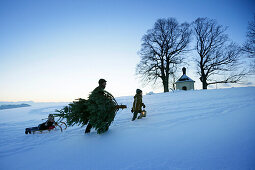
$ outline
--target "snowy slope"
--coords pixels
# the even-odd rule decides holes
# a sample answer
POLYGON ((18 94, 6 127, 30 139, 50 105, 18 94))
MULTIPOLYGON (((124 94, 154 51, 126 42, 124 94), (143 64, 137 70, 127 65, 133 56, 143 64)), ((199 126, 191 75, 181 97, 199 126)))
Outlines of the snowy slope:
POLYGON ((30 107, 6 110, 0 110, 0 169, 44 169, 153 169, 255 169, 255 87, 249 87, 247 88, 237 88, 213 90, 187 91, 182 91, 144 96, 144 102, 146 105, 147 117, 140 120, 131 121, 132 115, 130 111, 132 103, 133 97, 121 97, 117 99, 119 103, 128 105, 128 109, 118 112, 116 117, 108 132, 102 135, 98 135, 94 130, 89 134, 84 134, 84 129, 76 126, 68 128, 66 131, 31 135, 24 135, 24 128, 42 123, 42 119, 55 110, 60 108, 65 104, 35 104, 30 107))

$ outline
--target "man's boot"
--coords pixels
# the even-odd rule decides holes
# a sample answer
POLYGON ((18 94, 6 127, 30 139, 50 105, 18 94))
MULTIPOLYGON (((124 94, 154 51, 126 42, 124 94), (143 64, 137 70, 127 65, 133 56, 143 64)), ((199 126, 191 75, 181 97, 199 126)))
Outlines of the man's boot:
POLYGON ((86 128, 85 131, 85 133, 90 133, 90 131, 92 127, 93 126, 89 123, 86 128))

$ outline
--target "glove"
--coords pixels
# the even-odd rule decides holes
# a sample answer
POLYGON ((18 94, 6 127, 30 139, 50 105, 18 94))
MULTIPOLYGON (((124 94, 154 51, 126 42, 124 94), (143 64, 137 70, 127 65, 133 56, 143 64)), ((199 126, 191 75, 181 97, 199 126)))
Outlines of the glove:
POLYGON ((133 113, 134 112, 132 107, 131 112, 133 113))

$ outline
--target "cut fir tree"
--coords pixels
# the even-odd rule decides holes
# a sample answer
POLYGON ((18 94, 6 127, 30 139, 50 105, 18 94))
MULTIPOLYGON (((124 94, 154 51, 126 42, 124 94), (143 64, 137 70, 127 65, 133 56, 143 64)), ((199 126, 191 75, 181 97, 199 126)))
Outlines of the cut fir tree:
POLYGON ((67 124, 68 126, 72 126, 76 124, 80 126, 81 125, 82 127, 86 125, 91 126, 91 128, 95 128, 98 134, 101 134, 107 131, 108 131, 109 127, 113 121, 118 110, 121 109, 127 108, 126 105, 118 105, 118 104, 114 97, 110 93, 99 87, 98 87, 89 95, 88 100, 80 98, 66 106, 62 109, 56 111, 60 113, 59 114, 55 114, 53 115, 60 118, 60 120, 66 119, 67 124))

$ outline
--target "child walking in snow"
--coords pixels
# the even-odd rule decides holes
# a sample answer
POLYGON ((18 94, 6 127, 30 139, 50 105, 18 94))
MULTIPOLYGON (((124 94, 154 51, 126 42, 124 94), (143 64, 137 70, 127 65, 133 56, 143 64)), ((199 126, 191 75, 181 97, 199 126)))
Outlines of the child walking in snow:
POLYGON ((145 108, 145 106, 143 102, 142 101, 142 90, 138 89, 136 91, 136 95, 134 97, 133 107, 132 107, 131 111, 133 114, 132 122, 133 121, 137 118, 138 112, 139 113, 141 114, 139 116, 138 119, 141 119, 143 117, 142 112, 142 107, 145 108))

